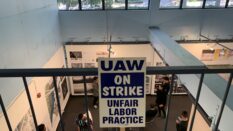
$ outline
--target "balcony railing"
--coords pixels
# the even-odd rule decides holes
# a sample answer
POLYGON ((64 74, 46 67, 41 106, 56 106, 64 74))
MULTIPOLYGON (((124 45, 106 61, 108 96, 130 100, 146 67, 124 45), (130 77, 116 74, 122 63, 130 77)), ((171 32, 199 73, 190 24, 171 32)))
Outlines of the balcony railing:
MULTIPOLYGON (((64 131, 64 127, 62 121, 61 105, 60 104, 58 93, 56 81, 56 76, 83 76, 84 82, 85 99, 86 105, 85 103, 86 112, 88 112, 87 99, 86 75, 87 76, 99 75, 98 74, 98 69, 96 68, 91 68, 73 69, 75 68, 70 69, 50 68, 48 69, 0 69, 0 77, 22 77, 22 78, 30 107, 35 126, 36 128, 37 126, 37 121, 29 90, 26 78, 29 77, 45 77, 52 76, 53 78, 53 82, 55 89, 57 103, 60 119, 59 125, 61 130, 64 131)), ((203 81, 205 74, 227 73, 231 75, 230 76, 228 82, 222 102, 219 113, 216 123, 215 130, 217 131, 222 115, 229 91, 231 86, 233 71, 233 69, 225 68, 214 68, 208 69, 207 67, 203 66, 180 66, 176 67, 147 67, 147 74, 145 75, 166 74, 171 74, 171 85, 174 85, 173 84, 174 80, 174 76, 178 74, 201 74, 197 92, 195 99, 194 113, 193 111, 190 127, 190 131, 192 130, 192 128, 194 121, 197 108, 200 95, 203 81)), ((2 100, 1 95, 0 96, 0 102, 2 110, 9 130, 12 131, 11 123, 10 122, 2 100)), ((171 88, 168 97, 168 101, 167 118, 166 116, 164 131, 167 131, 168 119, 170 109, 171 93, 173 86, 171 86, 171 88)), ((88 118, 89 120, 89 115, 88 118)))

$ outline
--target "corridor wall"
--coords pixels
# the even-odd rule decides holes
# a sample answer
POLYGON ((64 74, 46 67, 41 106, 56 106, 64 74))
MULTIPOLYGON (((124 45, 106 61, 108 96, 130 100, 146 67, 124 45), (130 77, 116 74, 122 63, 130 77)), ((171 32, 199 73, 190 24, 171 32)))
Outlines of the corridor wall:
MULTIPOLYGON (((60 37, 60 33, 58 16, 57 1, 45 0, 40 1, 34 0, 25 0, 21 1, 15 0, 2 0, 0 6, 0 61, 1 59, 0 66, 1 69, 19 68, 41 68, 53 55, 62 45, 60 37)), ((20 79, 14 79, 0 78, 1 87, 0 92, 3 98, 5 104, 7 107, 23 89, 23 85, 20 79)))
MULTIPOLYGON (((59 120, 59 118, 57 104, 55 96, 54 88, 52 80, 52 77, 35 77, 31 78, 27 78, 30 92, 38 124, 44 123, 46 126, 47 130, 54 131, 56 130, 59 120)), ((24 90, 20 92, 20 93, 11 103, 8 107, 7 110, 7 114, 8 112, 10 122, 12 126, 13 130, 20 131, 31 130, 31 131, 35 130, 35 127, 32 116, 25 90, 24 90)), ((60 99, 62 112, 63 112, 70 95, 70 91, 67 85, 68 82, 64 82, 66 81, 66 77, 57 77, 57 82, 59 97, 60 99)), ((64 51, 62 46, 48 61, 43 67, 44 68, 60 68, 65 67, 64 63, 64 51)), ((0 130, 5 131, 9 130, 8 129, 3 114, 0 114, 0 126, 1 124, 0 130)))
MULTIPOLYGON (((57 2, 52 0, 43 0, 39 1, 35 0, 25 0, 21 1, 15 0, 2 0, 0 6, 0 61, 0 69, 22 68, 31 68, 54 67, 61 67, 61 64, 54 65, 48 64, 51 66, 45 65, 58 50, 61 54, 55 57, 61 57, 63 59, 61 49, 62 45, 60 37, 59 21, 58 16, 57 2)), ((28 102, 26 98, 22 78, 0 78, 1 87, 0 89, 0 93, 10 118, 13 129, 15 129, 19 123, 19 121, 23 120, 25 114, 30 114, 29 109, 28 102)), ((38 122, 44 122, 48 128, 48 129, 52 129, 51 124, 49 124, 49 117, 48 112, 45 105, 44 99, 43 82, 47 82, 40 79, 36 80, 32 78, 26 78, 30 84, 30 90, 38 119, 38 122), (41 98, 37 99, 35 93, 37 87, 38 91, 42 93, 41 98)), ((6 125, 5 121, 3 117, 2 111, 0 108, 0 131, 7 131, 6 125)), ((59 59, 58 63, 62 61, 64 65, 63 61, 59 59)))

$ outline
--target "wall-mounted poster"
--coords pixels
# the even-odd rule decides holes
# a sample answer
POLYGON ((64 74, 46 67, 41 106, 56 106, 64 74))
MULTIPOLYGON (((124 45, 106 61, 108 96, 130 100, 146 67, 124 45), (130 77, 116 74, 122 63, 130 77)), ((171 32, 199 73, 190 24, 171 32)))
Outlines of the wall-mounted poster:
POLYGON ((150 90, 151 84, 151 76, 146 76, 146 94, 150 94, 150 92, 151 88, 150 90))
POLYGON ((16 128, 15 127, 15 131, 36 131, 35 126, 33 119, 32 114, 30 109, 28 109, 27 113, 26 113, 18 124, 16 128))
POLYGON ((81 63, 71 63, 71 67, 74 68, 83 68, 83 64, 81 63))
MULTIPOLYGON (((46 84, 45 91, 46 100, 49 114, 50 120, 53 126, 53 124, 54 119, 58 116, 58 111, 57 102, 56 95, 54 89, 54 87, 52 79, 49 81, 50 82, 46 84)), ((58 88, 59 90, 58 89, 58 94, 60 94, 60 88, 58 88)))
POLYGON ((96 54, 96 62, 98 62, 98 58, 105 57, 109 57, 109 52, 107 51, 97 51, 96 54))
POLYGON ((71 60, 75 60, 82 59, 83 55, 82 57, 82 52, 80 51, 72 51, 71 50, 70 55, 71 60))
MULTIPOLYGON (((75 76, 77 77, 73 77, 73 85, 74 93, 80 94, 84 94, 84 80, 82 76, 75 76)), ((87 93, 91 93, 94 91, 92 90, 93 88, 92 86, 93 78, 92 76, 88 76, 87 75, 86 80, 87 93)))
POLYGON ((107 51, 97 51, 96 54, 97 58, 100 57, 108 57, 109 56, 109 52, 107 51))
POLYGON ((61 87, 62 91, 63 99, 65 99, 67 95, 68 92, 67 81, 65 76, 61 83, 61 87))
MULTIPOLYGON (((60 81, 62 81, 63 80, 65 76, 60 76, 60 81)), ((63 68, 65 68, 64 64, 61 68, 65 69, 63 68)))
POLYGON ((203 51, 202 49, 202 53, 201 60, 206 61, 211 61, 215 58, 214 57, 215 50, 208 49, 204 49, 203 51))
POLYGON ((226 59, 230 56, 228 56, 229 52, 227 50, 223 49, 215 49, 214 58, 214 60, 225 59, 226 59))
POLYGON ((96 67, 95 64, 96 63, 84 63, 84 67, 87 68, 92 68, 96 67))

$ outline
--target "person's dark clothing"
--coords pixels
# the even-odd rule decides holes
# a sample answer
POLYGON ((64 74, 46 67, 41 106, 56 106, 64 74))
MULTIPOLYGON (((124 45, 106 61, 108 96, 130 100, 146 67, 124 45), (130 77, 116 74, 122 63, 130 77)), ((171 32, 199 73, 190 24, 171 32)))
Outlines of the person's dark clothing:
POLYGON ((39 124, 37 128, 38 130, 39 131, 46 131, 46 128, 44 124, 40 124, 40 126, 39 124))
POLYGON ((161 116, 161 111, 163 114, 163 118, 166 118, 166 115, 165 106, 161 107, 157 106, 158 107, 159 117, 161 116))
POLYGON ((98 101, 99 97, 98 96, 94 96, 93 101, 93 106, 98 105, 98 101))
POLYGON ((158 111, 155 109, 149 109, 151 110, 147 110, 146 113, 146 122, 150 122, 156 115, 158 111))
POLYGON ((157 95, 156 104, 158 105, 162 105, 160 104, 166 105, 166 101, 167 99, 166 94, 167 93, 162 90, 157 90, 157 95))
POLYGON ((165 109, 167 97, 166 92, 163 90, 158 90, 157 93, 157 97, 156 102, 158 109, 159 116, 161 116, 161 110, 163 114, 164 116, 165 117, 166 117, 166 113, 165 109), (163 105, 161 108, 160 105, 163 105))
POLYGON ((77 120, 76 123, 79 127, 80 131, 91 131, 91 127, 90 124, 91 126, 91 121, 89 122, 86 120, 84 120, 80 119, 82 120, 77 120))
POLYGON ((177 131, 186 131, 187 130, 188 122, 189 121, 180 121, 180 123, 175 125, 177 126, 176 127, 177 131))
POLYGON ((170 83, 164 83, 162 84, 163 90, 166 94, 167 95, 168 95, 170 88, 170 83))

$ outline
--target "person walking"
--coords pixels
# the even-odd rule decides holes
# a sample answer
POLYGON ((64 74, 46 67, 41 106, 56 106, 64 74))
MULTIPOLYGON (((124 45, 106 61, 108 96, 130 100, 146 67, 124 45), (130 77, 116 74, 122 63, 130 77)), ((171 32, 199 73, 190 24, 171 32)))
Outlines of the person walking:
POLYGON ((164 91, 162 86, 159 86, 159 87, 156 93, 157 93, 156 104, 158 109, 158 113, 159 113, 158 117, 161 117, 161 111, 163 114, 163 118, 166 118, 166 113, 165 109, 167 97, 166 92, 164 91))
POLYGON ((167 95, 168 95, 170 88, 170 82, 169 77, 165 76, 164 78, 163 76, 162 83, 163 90, 166 94, 167 95))

